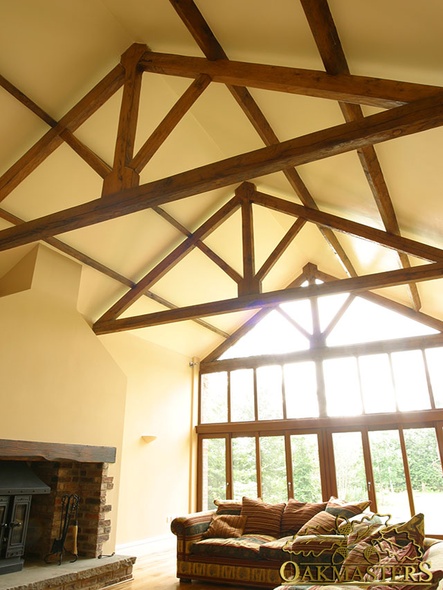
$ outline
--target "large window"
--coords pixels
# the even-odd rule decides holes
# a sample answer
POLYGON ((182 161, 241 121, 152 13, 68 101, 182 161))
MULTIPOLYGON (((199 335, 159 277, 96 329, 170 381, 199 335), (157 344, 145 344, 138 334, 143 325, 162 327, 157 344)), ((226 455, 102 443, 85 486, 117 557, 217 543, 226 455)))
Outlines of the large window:
POLYGON ((380 305, 380 301, 344 294, 283 304, 274 309, 230 347, 225 347, 217 358, 201 364, 200 410, 199 419, 200 508, 213 508, 213 500, 218 497, 240 499, 244 496, 261 497, 270 503, 291 499, 316 502, 334 495, 349 500, 371 499, 371 508, 403 520, 418 512, 424 512, 427 523, 427 534, 443 534, 443 519, 440 508, 443 498, 442 457, 443 435, 443 338, 435 329, 380 305))

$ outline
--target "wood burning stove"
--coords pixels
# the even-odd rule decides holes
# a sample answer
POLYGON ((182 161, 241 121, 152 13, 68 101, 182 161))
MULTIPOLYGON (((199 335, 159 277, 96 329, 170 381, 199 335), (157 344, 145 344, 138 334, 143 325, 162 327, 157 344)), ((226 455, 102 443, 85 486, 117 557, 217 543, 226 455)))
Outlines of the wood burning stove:
POLYGON ((0 461, 0 575, 21 570, 24 562, 23 558, 32 498, 34 494, 48 494, 50 489, 31 469, 25 461, 0 461))

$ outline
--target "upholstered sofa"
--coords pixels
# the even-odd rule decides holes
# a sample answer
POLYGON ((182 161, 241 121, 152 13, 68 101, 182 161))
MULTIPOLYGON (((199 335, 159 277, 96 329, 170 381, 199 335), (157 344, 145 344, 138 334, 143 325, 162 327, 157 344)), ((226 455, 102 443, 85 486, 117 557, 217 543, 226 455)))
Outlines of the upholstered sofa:
POLYGON ((443 541, 425 538, 423 515, 417 515, 406 523, 390 524, 388 518, 368 512, 369 502, 350 503, 334 498, 322 503, 303 503, 292 499, 285 503, 269 504, 257 499, 245 498, 240 502, 215 500, 216 509, 175 518, 171 524, 171 530, 177 537, 177 577, 183 582, 198 580, 229 584, 286 590, 306 589, 311 584, 312 590, 325 589, 329 580, 336 590, 340 590, 340 582, 352 583, 367 588, 370 581, 373 588, 388 588, 390 579, 406 571, 405 589, 410 590, 418 579, 422 583, 415 588, 436 588, 443 573, 443 541), (397 569, 391 572, 392 561, 397 569))

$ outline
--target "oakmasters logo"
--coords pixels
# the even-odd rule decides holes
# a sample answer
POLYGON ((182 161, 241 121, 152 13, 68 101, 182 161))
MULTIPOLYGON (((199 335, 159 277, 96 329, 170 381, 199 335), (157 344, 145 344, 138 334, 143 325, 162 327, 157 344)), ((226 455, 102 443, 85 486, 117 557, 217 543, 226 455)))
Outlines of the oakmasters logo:
POLYGON ((432 589, 437 587, 438 583, 443 576, 443 572, 431 572, 431 563, 423 559, 424 523, 423 514, 417 514, 408 522, 395 525, 389 525, 390 515, 369 514, 354 520, 332 517, 328 528, 323 521, 306 530, 304 534, 295 536, 287 542, 283 549, 291 556, 281 567, 280 574, 284 584, 298 586, 341 584, 360 587, 385 588, 432 589))

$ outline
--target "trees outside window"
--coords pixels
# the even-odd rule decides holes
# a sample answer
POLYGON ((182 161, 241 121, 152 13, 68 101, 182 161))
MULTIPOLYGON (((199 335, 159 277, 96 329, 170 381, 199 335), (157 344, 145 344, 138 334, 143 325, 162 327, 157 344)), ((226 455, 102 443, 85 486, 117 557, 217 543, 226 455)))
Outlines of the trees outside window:
POLYGON ((423 512, 428 522, 427 534, 443 534, 443 519, 440 509, 443 498, 442 458, 443 440, 443 336, 437 330, 394 311, 381 306, 380 301, 343 294, 280 305, 248 332, 207 361, 201 363, 199 438, 200 507, 212 508, 215 497, 240 499, 244 496, 261 497, 270 503, 295 498, 300 501, 317 502, 334 495, 350 501, 370 498, 372 508, 403 521, 416 512, 423 512))

